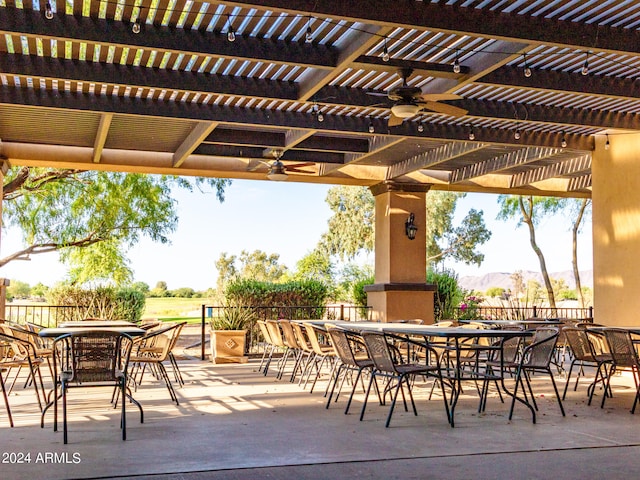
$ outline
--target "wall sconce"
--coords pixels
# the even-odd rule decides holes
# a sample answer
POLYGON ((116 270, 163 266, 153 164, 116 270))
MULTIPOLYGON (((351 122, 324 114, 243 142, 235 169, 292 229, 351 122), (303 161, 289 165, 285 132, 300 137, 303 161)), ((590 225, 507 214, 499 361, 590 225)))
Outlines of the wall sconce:
POLYGON ((415 222, 415 217, 413 213, 410 213, 408 218, 405 223, 405 232, 407 236, 410 240, 414 240, 418 229, 417 225, 415 225, 414 220, 415 222))

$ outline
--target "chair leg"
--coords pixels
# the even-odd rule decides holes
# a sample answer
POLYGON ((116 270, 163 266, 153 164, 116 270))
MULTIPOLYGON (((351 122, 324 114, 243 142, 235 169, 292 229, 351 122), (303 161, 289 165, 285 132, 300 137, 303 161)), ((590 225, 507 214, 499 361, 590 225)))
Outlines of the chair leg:
POLYGON ((176 405, 179 405, 179 402, 177 396, 170 379, 164 366, 161 362, 158 362, 157 365, 159 371, 166 384, 170 394, 172 400, 176 402, 176 405))
MULTIPOLYGON (((394 410, 397 399, 398 394, 402 389, 403 395, 404 400, 404 395, 403 382, 405 377, 401 376, 398 380, 392 399, 385 425, 385 429, 389 427, 391 418, 394 410)), ((406 399, 405 401, 405 410, 406 408, 406 399)), ((415 404, 414 407, 415 409, 415 404)), ((417 411, 416 414, 417 416, 417 411)))
POLYGON ((562 416, 566 416, 565 411, 563 407, 562 401, 560 397, 552 371, 549 369, 548 371, 555 393, 558 402, 562 415, 562 416))
POLYGON ((375 376, 375 372, 372 372, 370 381, 369 382, 366 393, 365 394, 364 402, 362 407, 360 417, 360 421, 362 421, 364 417, 365 409, 366 411, 367 402, 370 391, 372 384, 375 380, 376 374, 375 376))
MULTIPOLYGON (((567 391, 571 378, 571 374, 576 361, 575 359, 571 362, 570 367, 567 376, 567 377, 562 397, 562 400, 564 400, 566 396, 567 391)), ((577 388, 577 380, 578 380, 580 375, 578 371, 578 375, 576 382, 576 390, 577 388)))
MULTIPOLYGON (((605 387, 605 393, 610 390, 610 380, 616 370, 614 363, 609 370, 607 377, 607 381, 605 387)), ((602 398, 601 404, 601 408, 604 408, 605 401, 607 396, 608 395, 604 394, 602 398)))
MULTIPOLYGON (((341 363, 340 363, 335 374, 334 380, 332 383, 331 388, 328 394, 328 397, 327 402, 325 408, 328 409, 330 405, 335 389, 335 388, 341 377, 341 374, 346 368, 345 364, 341 363)), ((345 373, 346 376, 346 370, 344 373, 345 373)))
POLYGON ((125 383, 126 383, 124 378, 122 378, 120 384, 122 398, 121 417, 122 439, 123 441, 126 440, 126 416, 125 383))
POLYGON ((67 431, 67 392, 66 383, 63 382, 61 387, 62 391, 63 414, 63 438, 64 444, 68 444, 67 431))
POLYGON ((175 357, 172 352, 169 352, 168 356, 172 366, 174 372, 174 376, 180 387, 184 387, 184 381, 180 370, 176 360, 175 357))
POLYGON ((0 383, 2 390, 5 405, 9 421, 10 427, 14 427, 14 425, 11 412, 6 389, 3 377, 2 376, 2 372, 0 369, 0 383))
POLYGON ((638 377, 639 373, 637 367, 633 366, 635 367, 632 367, 632 373, 634 378, 634 382, 636 386, 636 392, 631 412, 633 415, 635 412, 636 406, 637 406, 640 394, 640 382, 638 377))

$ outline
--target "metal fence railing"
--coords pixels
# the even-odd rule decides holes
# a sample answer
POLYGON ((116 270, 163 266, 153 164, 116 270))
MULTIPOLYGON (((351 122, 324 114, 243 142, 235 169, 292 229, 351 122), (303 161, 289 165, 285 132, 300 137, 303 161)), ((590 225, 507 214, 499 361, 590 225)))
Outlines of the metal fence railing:
MULTIPOLYGON (((529 318, 540 318, 547 319, 556 318, 582 320, 589 321, 593 321, 593 307, 579 308, 570 308, 558 307, 558 308, 534 306, 526 307, 502 307, 474 306, 472 314, 478 318, 487 319, 521 320, 529 318)), ((459 309, 457 310, 458 318, 463 318, 470 313, 467 309, 459 309)))
POLYGON ((23 324, 30 323, 45 327, 54 327, 61 323, 69 321, 78 321, 88 316, 86 307, 74 306, 48 305, 21 305, 5 304, 5 320, 15 323, 23 324))

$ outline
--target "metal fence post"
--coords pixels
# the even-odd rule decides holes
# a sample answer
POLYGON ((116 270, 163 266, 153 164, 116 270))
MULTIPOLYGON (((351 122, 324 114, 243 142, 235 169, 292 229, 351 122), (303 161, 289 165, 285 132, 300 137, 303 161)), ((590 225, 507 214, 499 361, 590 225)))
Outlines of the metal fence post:
POLYGON ((205 360, 205 306, 203 303, 201 311, 201 360, 205 360))

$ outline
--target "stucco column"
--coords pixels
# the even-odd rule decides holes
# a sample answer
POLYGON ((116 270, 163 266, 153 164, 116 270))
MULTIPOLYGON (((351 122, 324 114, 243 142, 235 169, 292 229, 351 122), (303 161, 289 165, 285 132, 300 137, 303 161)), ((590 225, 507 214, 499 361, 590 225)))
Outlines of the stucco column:
POLYGON ((434 323, 434 286, 426 284, 426 245, 425 222, 426 215, 425 198, 429 187, 420 185, 404 185, 386 182, 371 188, 375 201, 375 284, 367 287, 368 304, 373 307, 373 319, 385 322, 421 318, 427 323, 434 323), (405 225, 410 213, 414 214, 418 229, 415 240, 410 240, 405 233, 405 225))
MULTIPOLYGON (((9 284, 9 279, 0 278, 0 321, 6 320, 6 289, 9 284)), ((6 162, 0 161, 0 221, 2 218, 3 190, 4 180, 4 176, 8 168, 6 162)), ((2 247, 1 227, 0 230, 0 252, 2 252, 2 247)))
POLYGON ((605 148, 606 136, 596 136, 596 148, 593 155, 592 170, 592 200, 594 291, 594 321, 608 325, 640 325, 640 316, 637 311, 636 296, 640 289, 640 134, 609 134, 610 149, 605 148))

